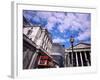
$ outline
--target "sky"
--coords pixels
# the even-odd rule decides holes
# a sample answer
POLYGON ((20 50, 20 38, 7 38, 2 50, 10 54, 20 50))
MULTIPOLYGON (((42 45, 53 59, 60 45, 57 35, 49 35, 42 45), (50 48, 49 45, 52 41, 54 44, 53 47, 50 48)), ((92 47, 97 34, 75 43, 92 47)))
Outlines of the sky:
POLYGON ((67 48, 69 48, 71 44, 70 43, 70 37, 73 36, 74 40, 74 45, 75 45, 81 42, 86 43, 92 44, 91 43, 91 15, 90 13, 86 13, 72 12, 58 12, 54 11, 56 12, 50 11, 40 11, 28 10, 24 10, 23 12, 23 16, 33 25, 40 25, 44 28, 46 28, 51 35, 52 37, 52 41, 55 43, 59 43, 63 45, 67 48))

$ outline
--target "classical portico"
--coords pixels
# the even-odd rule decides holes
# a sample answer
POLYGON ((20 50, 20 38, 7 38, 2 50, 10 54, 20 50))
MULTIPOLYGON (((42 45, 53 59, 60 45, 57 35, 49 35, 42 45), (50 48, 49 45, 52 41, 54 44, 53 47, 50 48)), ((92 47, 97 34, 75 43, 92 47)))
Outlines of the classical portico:
POLYGON ((68 67, 72 67, 85 66, 91 66, 91 49, 89 48, 91 48, 90 44, 82 43, 80 43, 76 45, 73 47, 73 52, 72 54, 72 49, 71 48, 65 49, 65 66, 68 67))

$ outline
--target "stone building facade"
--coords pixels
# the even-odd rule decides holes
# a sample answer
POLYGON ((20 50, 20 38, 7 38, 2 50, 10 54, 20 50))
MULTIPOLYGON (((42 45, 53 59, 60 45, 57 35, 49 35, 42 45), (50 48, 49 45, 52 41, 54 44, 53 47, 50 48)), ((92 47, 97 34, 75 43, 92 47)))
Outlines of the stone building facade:
POLYGON ((25 26, 23 29, 23 68, 25 69, 40 68, 56 67, 57 66, 57 62, 54 60, 53 59, 50 55, 52 46, 52 40, 50 35, 46 29, 41 28, 41 26, 25 26))
POLYGON ((91 45, 89 44, 84 43, 80 43, 78 44, 73 47, 73 54, 72 52, 72 48, 65 49, 65 66, 68 67, 78 67, 87 66, 91 66, 91 45))
POLYGON ((31 26, 33 27, 27 26, 29 27, 24 27, 23 32, 26 36, 30 39, 37 45, 39 46, 37 47, 40 47, 47 51, 48 53, 52 53, 50 52, 51 50, 52 44, 52 40, 50 35, 47 30, 48 29, 44 29, 40 27, 42 26, 31 26))

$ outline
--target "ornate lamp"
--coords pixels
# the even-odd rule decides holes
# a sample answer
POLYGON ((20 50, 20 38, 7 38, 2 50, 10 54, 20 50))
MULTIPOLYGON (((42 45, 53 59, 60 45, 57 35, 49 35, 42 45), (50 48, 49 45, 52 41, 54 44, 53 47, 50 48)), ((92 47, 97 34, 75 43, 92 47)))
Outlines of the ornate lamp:
POLYGON ((72 51, 72 67, 73 65, 73 51, 74 53, 73 48, 74 39, 72 35, 70 38, 70 40, 72 51))

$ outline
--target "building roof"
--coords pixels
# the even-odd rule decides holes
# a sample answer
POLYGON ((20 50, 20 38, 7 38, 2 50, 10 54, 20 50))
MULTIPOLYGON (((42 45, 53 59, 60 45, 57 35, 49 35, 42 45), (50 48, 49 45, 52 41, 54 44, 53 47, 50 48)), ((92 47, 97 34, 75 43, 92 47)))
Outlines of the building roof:
MULTIPOLYGON (((86 48, 90 48, 91 46, 91 44, 85 43, 80 43, 76 44, 73 48, 76 49, 80 49, 83 48, 81 49, 86 48)), ((72 49, 70 48, 72 47, 68 48, 68 49, 72 49)))

